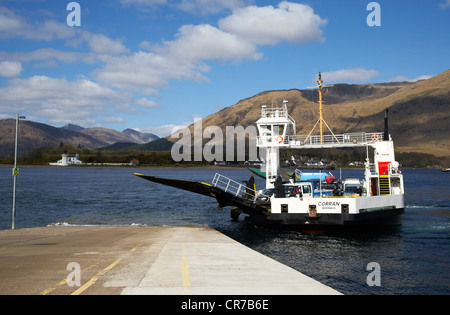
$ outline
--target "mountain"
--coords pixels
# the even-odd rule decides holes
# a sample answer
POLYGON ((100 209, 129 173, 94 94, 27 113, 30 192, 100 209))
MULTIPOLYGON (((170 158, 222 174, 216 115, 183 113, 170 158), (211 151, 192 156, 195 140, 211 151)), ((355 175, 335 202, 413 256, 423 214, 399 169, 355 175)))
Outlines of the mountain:
MULTIPOLYGON (((24 120, 26 121, 20 121, 18 151, 19 156, 23 155, 33 149, 41 147, 57 147, 62 143, 77 146, 81 145, 87 148, 96 148, 105 146, 107 143, 85 134, 67 129, 53 127, 45 124, 24 120)), ((0 121, 0 156, 8 157, 14 154, 14 148, 16 124, 16 119, 5 119, 0 121)))
MULTIPOLYGON (((324 111, 324 118, 334 133, 367 132, 381 132, 384 128, 383 121, 385 108, 389 108, 389 116, 390 132, 394 140, 396 148, 399 152, 410 152, 429 153, 439 157, 450 156, 450 142, 448 136, 450 132, 450 69, 443 73, 427 80, 415 82, 398 82, 360 85, 338 84, 326 88, 324 111)), ((203 129, 209 126, 219 126, 224 132, 226 126, 241 126, 246 127, 254 124, 260 117, 261 106, 265 104, 269 107, 282 104, 284 99, 289 101, 288 106, 289 114, 295 119, 297 135, 309 134, 318 118, 319 107, 317 101, 319 93, 315 90, 305 90, 291 89, 287 90, 266 91, 241 101, 203 119, 202 124, 203 129)), ((175 143, 179 138, 167 138, 175 143)), ((193 134, 193 124, 189 129, 193 134)), ((210 139, 203 139, 205 144, 210 139)), ((318 133, 317 127, 314 134, 318 133)))
POLYGON ((80 130, 80 133, 91 136, 109 145, 119 142, 122 143, 131 143, 144 144, 155 140, 160 138, 154 134, 146 133, 142 133, 135 131, 131 129, 126 129, 122 132, 111 129, 96 127, 97 128, 92 128, 80 130))
MULTIPOLYGON (((146 133, 140 133, 130 129, 124 130, 127 132, 120 132, 115 130, 103 128, 85 128, 75 125, 69 124, 60 128, 40 123, 25 120, 20 122, 19 133, 19 143, 18 152, 19 156, 23 155, 33 149, 41 147, 58 147, 61 143, 76 146, 74 147, 82 146, 91 149, 102 148, 120 142, 139 144, 145 144, 159 138, 155 135, 146 133)), ((0 120, 0 157, 8 157, 14 154, 15 130, 16 119, 0 120)))
POLYGON ((80 131, 85 129, 86 128, 76 125, 72 124, 68 124, 60 128, 73 131, 80 131))
POLYGON ((159 139, 159 137, 158 136, 151 133, 142 133, 132 129, 129 128, 124 130, 121 132, 129 136, 134 140, 133 142, 140 144, 145 144, 159 139))
POLYGON ((84 129, 79 132, 86 135, 87 135, 100 140, 105 143, 109 145, 118 142, 133 142, 131 137, 118 131, 111 129, 97 127, 95 128, 84 129))

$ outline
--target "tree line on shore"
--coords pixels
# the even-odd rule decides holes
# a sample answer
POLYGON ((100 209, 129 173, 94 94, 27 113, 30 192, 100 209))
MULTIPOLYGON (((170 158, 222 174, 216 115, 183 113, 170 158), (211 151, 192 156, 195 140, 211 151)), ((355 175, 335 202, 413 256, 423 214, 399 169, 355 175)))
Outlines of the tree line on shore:
MULTIPOLYGON (((137 160, 139 165, 154 166, 172 166, 176 165, 189 166, 214 165, 214 162, 200 161, 201 162, 189 161, 185 161, 175 162, 171 156, 171 151, 118 150, 94 150, 63 144, 55 148, 40 148, 34 149, 18 159, 18 163, 22 165, 47 165, 50 163, 58 161, 63 153, 74 154, 78 154, 81 160, 85 163, 129 163, 133 160, 137 160)), ((305 165, 307 161, 315 160, 322 161, 328 161, 329 164, 336 167, 348 167, 351 162, 364 162, 366 158, 366 148, 360 148, 358 149, 341 149, 319 150, 282 150, 280 153, 280 162, 291 160, 293 156, 299 166, 305 165)), ((439 157, 429 154, 409 152, 411 153, 396 152, 396 159, 401 163, 403 167, 412 168, 436 168, 447 167, 450 163, 450 159, 446 157, 439 157)), ((14 156, 4 158, 0 158, 0 164, 14 164, 14 156)), ((243 164, 244 161, 239 161, 235 160, 227 163, 230 164, 243 164)), ((370 152, 369 156, 373 156, 370 152)))

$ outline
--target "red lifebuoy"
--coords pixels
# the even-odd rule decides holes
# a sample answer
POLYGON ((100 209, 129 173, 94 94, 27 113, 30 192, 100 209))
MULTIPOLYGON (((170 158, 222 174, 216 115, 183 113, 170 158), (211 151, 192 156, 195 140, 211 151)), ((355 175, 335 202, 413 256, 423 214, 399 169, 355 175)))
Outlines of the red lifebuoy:
POLYGON ((378 141, 379 139, 379 138, 378 134, 373 134, 371 137, 372 141, 378 141))
POLYGON ((282 136, 278 136, 277 139, 277 140, 280 145, 283 141, 284 140, 282 136))

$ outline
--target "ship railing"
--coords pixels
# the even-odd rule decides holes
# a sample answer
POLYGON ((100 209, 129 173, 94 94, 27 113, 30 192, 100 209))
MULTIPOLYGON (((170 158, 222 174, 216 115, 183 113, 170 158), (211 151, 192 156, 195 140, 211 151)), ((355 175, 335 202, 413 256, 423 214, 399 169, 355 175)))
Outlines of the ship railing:
POLYGON ((214 177, 211 185, 222 190, 225 192, 248 201, 255 202, 257 197, 257 192, 243 184, 241 184, 227 177, 220 174, 216 173, 214 177))
POLYGON ((313 148, 316 147, 346 147, 370 145, 378 141, 383 141, 383 133, 380 132, 370 133, 361 132, 363 133, 351 133, 332 135, 327 134, 322 136, 318 135, 291 135, 283 137, 275 136, 257 137, 257 146, 264 146, 297 147, 313 148))
POLYGON ((283 106, 284 107, 276 108, 271 108, 263 107, 261 113, 261 118, 290 118, 290 116, 288 113, 287 108, 283 106))

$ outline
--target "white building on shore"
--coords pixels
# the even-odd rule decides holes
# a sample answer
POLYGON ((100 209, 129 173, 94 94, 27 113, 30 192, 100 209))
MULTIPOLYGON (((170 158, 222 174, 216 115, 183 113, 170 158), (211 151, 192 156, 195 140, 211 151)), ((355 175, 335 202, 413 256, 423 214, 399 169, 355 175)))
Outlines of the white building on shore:
POLYGON ((63 154, 62 155, 62 159, 55 163, 49 163, 49 165, 54 166, 62 166, 64 167, 72 165, 84 165, 84 163, 83 162, 79 160, 79 156, 78 154, 74 155, 70 155, 65 153, 63 154))

